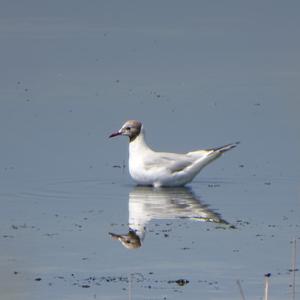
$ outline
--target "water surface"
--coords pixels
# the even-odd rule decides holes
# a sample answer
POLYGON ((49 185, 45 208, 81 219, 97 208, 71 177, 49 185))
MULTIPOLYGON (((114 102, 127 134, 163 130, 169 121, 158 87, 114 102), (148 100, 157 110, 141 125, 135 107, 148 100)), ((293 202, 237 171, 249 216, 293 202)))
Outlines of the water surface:
MULTIPOLYGON (((293 299, 292 243, 295 238, 299 245, 299 194, 300 168, 298 157, 300 148, 299 95, 299 4, 274 2, 270 5, 256 1, 243 5, 232 1, 221 4, 206 2, 170 2, 132 3, 104 1, 86 4, 75 1, 50 2, 46 6, 29 1, 17 6, 11 2, 3 2, 0 14, 1 65, 0 82, 0 135, 1 139, 0 188, 0 282, 1 296, 8 299, 194 299, 241 299, 237 279, 241 283, 246 299, 262 299, 266 273, 270 273, 270 299, 293 299), (186 189, 156 189, 136 187, 127 173, 127 139, 108 140, 108 135, 120 127, 129 117, 144 121, 149 144, 156 150, 182 152, 240 141, 240 145, 204 169, 186 189), (126 235, 134 230, 133 240, 138 247, 125 247, 108 233, 126 235)), ((295 272, 295 300, 299 295, 299 274, 295 272)))

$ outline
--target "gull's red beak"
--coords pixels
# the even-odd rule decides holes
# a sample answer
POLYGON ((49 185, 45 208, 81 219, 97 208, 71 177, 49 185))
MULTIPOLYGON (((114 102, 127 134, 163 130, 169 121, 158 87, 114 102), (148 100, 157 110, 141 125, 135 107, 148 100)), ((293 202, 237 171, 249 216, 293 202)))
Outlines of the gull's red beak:
POLYGON ((113 133, 108 137, 111 138, 117 136, 122 135, 122 133, 118 131, 118 132, 113 133))

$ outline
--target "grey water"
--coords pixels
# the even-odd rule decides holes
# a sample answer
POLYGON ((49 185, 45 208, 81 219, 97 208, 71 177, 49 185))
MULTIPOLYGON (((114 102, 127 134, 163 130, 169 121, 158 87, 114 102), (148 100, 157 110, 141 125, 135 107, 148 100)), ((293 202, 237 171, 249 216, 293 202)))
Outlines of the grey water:
POLYGON ((1 65, 0 80, 0 285, 1 300, 51 299, 242 299, 237 282, 241 284, 246 299, 263 299, 265 275, 270 273, 269 299, 299 299, 299 271, 292 271, 293 241, 297 242, 296 257, 299 262, 300 216, 299 112, 300 52, 298 3, 274 1, 227 2, 197 1, 99 1, 95 2, 65 1, 38 2, 31 0, 24 2, 1 1, 0 18, 1 65), (128 142, 126 138, 108 139, 109 134, 118 129, 128 119, 140 119, 144 124, 149 145, 158 150, 180 152, 213 147, 240 140, 240 145, 205 168, 188 187, 172 189, 156 189, 135 186, 128 173, 128 142))

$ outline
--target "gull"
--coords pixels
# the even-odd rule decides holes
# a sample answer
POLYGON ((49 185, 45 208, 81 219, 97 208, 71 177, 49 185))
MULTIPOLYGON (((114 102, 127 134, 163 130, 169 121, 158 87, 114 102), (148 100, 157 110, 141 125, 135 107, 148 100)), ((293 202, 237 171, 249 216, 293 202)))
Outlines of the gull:
POLYGON ((227 151, 237 146, 239 142, 229 144, 219 147, 209 149, 192 151, 184 154, 163 152, 157 152, 151 149, 147 144, 145 140, 145 132, 143 124, 139 121, 135 120, 129 120, 116 132, 112 133, 109 137, 124 136, 129 136, 129 172, 134 181, 139 185, 159 187, 166 186, 172 187, 177 186, 183 186, 193 180, 194 178, 202 169, 204 167, 227 151))

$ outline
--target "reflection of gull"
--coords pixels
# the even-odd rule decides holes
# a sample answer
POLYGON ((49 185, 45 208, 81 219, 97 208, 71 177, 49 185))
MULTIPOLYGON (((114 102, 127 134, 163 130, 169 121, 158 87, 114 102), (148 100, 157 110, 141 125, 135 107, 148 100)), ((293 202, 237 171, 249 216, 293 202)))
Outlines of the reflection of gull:
POLYGON ((141 187, 137 186, 129 193, 129 233, 125 235, 110 233, 113 238, 121 241, 124 246, 130 249, 141 247, 141 242, 144 238, 145 234, 146 224, 153 219, 173 219, 184 218, 192 220, 196 220, 224 224, 228 224, 219 214, 209 209, 207 204, 201 203, 190 189, 182 187, 176 188, 163 188, 157 189, 150 187, 141 187))

